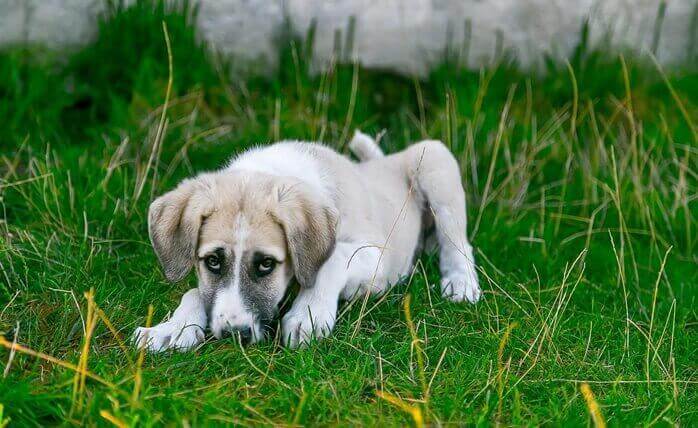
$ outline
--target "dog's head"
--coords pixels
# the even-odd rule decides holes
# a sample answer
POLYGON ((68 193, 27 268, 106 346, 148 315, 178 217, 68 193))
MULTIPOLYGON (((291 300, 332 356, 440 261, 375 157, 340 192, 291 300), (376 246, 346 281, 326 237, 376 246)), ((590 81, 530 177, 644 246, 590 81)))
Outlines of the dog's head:
POLYGON ((149 210, 149 233, 153 246, 167 278, 174 282, 183 279, 194 265, 197 273, 200 292, 208 307, 212 332, 217 337, 239 333, 244 339, 254 342, 264 337, 264 327, 274 319, 291 279, 295 276, 301 287, 312 287, 318 270, 332 251, 335 243, 336 211, 320 193, 303 182, 287 177, 275 177, 261 172, 227 172, 209 173, 184 181, 175 189, 155 200, 149 210))

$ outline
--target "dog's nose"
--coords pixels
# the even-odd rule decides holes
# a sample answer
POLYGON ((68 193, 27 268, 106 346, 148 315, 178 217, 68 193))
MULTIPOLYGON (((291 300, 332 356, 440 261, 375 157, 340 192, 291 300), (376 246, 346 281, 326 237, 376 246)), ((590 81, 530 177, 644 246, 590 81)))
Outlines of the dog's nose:
POLYGON ((241 342, 246 343, 250 341, 252 337, 252 331, 251 327, 247 326, 243 327, 244 326, 237 326, 229 328, 223 332, 223 337, 230 337, 237 338, 239 335, 241 342))

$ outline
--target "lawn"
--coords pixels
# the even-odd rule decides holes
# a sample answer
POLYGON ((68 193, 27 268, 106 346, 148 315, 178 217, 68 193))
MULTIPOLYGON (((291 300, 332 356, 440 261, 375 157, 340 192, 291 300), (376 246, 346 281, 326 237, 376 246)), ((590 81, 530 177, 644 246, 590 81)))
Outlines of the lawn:
POLYGON ((589 49, 583 39, 568 63, 545 62, 537 72, 522 70, 505 54, 485 71, 468 71, 457 58, 448 57, 422 80, 340 63, 319 74, 310 73, 311 45, 287 37, 279 42, 279 71, 263 68, 236 73, 246 67, 208 52, 197 40, 188 13, 138 1, 101 22, 97 38, 87 46, 61 56, 38 47, 7 49, 0 53, 0 338, 4 372, 0 385, 0 420, 17 426, 72 425, 382 425, 588 425, 601 418, 611 425, 698 425, 698 75, 696 64, 664 70, 648 58, 589 49), (321 141, 347 154, 346 142, 357 128, 374 135, 384 132, 379 145, 391 153, 425 137, 442 139, 460 161, 468 206, 468 233, 474 245, 484 294, 477 305, 451 303, 439 297, 437 256, 423 254, 411 275, 382 298, 344 306, 333 336, 301 350, 288 350, 274 341, 242 348, 234 339, 207 342, 192 353, 140 354, 127 341, 136 326, 162 321, 196 280, 193 275, 175 285, 166 282, 147 238, 148 203, 186 177, 222 166, 233 155, 249 147, 288 138, 321 141), (169 58, 163 21, 172 47, 169 58))

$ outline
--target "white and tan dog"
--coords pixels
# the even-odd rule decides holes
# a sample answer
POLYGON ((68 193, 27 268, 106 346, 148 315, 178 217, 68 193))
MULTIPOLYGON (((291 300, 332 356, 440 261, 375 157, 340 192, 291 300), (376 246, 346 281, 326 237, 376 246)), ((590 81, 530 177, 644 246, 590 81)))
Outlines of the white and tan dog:
POLYGON ((448 149, 439 141, 422 141, 394 155, 385 156, 370 137, 358 132, 349 146, 362 162, 356 163, 320 144, 285 142, 246 151, 220 171, 204 173, 180 183, 177 188, 153 201, 149 211, 149 233, 154 248, 169 281, 181 281, 194 266, 200 286, 187 292, 169 320, 151 328, 138 328, 134 335, 137 344, 155 352, 170 349, 188 350, 202 342, 207 325, 217 339, 233 333, 252 343, 263 339, 294 276, 301 289, 281 323, 282 341, 292 348, 330 333, 336 321, 339 301, 369 294, 380 294, 409 273, 425 232, 434 225, 440 251, 441 289, 443 296, 457 302, 476 302, 481 295, 471 247, 466 236, 465 198, 458 164, 448 149))

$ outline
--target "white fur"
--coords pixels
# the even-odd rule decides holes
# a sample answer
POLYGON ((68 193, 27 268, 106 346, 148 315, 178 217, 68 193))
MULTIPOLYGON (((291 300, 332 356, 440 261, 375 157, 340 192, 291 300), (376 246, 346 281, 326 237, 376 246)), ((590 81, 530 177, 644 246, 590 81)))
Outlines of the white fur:
POLYGON ((360 130, 356 130, 354 135, 349 144, 349 148, 357 157, 361 161, 367 161, 373 159, 379 158, 384 156, 384 154, 377 144, 375 140, 366 134, 362 133, 360 130))
POLYGON ((207 322, 207 317, 204 305, 197 289, 192 289, 183 295, 180 304, 169 320, 150 328, 138 327, 134 333, 134 339, 138 347, 144 347, 151 352, 159 352, 169 349, 176 349, 184 351, 194 348, 204 340, 204 333, 207 322))
MULTIPOLYGON (((465 197, 458 164, 448 149, 439 141, 421 141, 394 155, 384 156, 373 139, 357 131, 350 148, 365 162, 356 163, 319 144, 284 142, 246 152, 236 158, 220 174, 243 171, 293 178, 307 184, 329 209, 339 213, 334 249, 317 273, 315 283, 304 286, 282 321, 282 339, 291 347, 297 347, 314 338, 327 337, 335 325, 339 301, 365 295, 385 293, 389 286, 410 273, 424 223, 433 220, 440 252, 441 290, 444 297, 457 302, 465 301, 476 302, 481 296, 472 249, 466 235, 465 197)), ((211 314, 210 327, 215 337, 220 337, 223 330, 239 325, 256 326, 254 312, 244 307, 236 274, 232 284, 217 292, 211 314)), ((196 307, 184 299, 174 315, 182 314, 175 323, 149 329, 150 336, 156 339, 147 349, 159 350, 174 346, 172 342, 173 333, 181 324, 201 314, 203 305, 196 307)), ((243 246, 248 232, 244 230, 237 238, 238 245, 243 246)), ((261 332, 254 331, 255 339, 261 338, 261 332)))
POLYGON ((380 293, 384 291, 387 285, 379 262, 380 252, 375 248, 363 248, 355 243, 341 242, 336 245, 332 254, 318 272, 315 287, 302 289, 290 309, 282 320, 282 338, 289 347, 296 347, 312 339, 326 337, 334 327, 336 319, 338 302, 341 296, 347 299, 354 297, 361 287, 367 291, 380 293))
POLYGON ((310 186, 323 195, 329 195, 333 190, 330 185, 331 181, 327 179, 316 159, 299 150, 299 144, 291 142, 282 142, 271 146, 261 147, 249 150, 234 158, 227 168, 228 170, 260 172, 273 175, 297 178, 310 186))
POLYGON ((442 273, 441 286, 442 296, 456 302, 466 300, 473 303, 479 301, 480 291, 471 246, 465 236, 457 232, 465 229, 465 224, 459 224, 457 218, 452 213, 448 206, 432 204, 433 213, 438 220, 436 233, 440 249, 440 268, 442 273))
MULTIPOLYGON (((251 326, 256 325, 253 313, 244 306, 242 297, 240 292, 241 286, 240 277, 242 260, 242 256, 245 246, 245 242, 250 232, 248 222, 242 214, 238 214, 235 221, 238 233, 236 237, 236 242, 233 253, 235 258, 233 266, 232 282, 225 288, 216 293, 211 313, 210 327, 213 335, 217 338, 222 338, 223 332, 238 326, 251 326)), ((252 334, 252 341, 258 341, 261 337, 261 331, 255 328, 252 334)))

